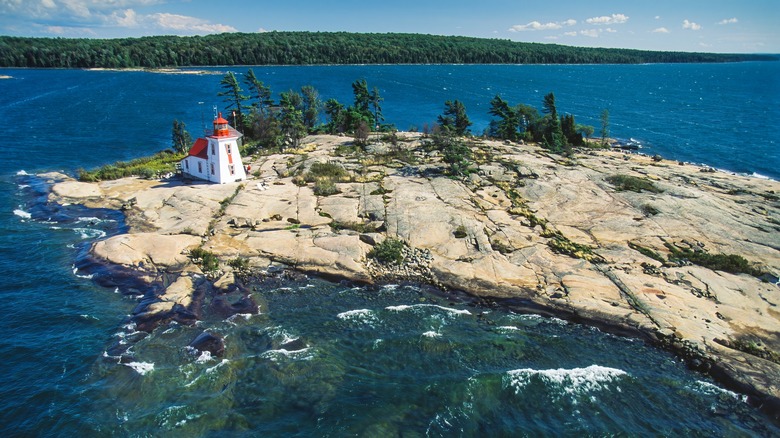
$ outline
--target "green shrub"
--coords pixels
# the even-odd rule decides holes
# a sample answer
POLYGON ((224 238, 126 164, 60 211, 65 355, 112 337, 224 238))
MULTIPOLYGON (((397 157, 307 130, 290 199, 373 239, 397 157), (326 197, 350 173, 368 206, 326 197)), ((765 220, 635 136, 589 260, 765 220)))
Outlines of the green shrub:
POLYGON ((347 172, 344 168, 337 164, 328 162, 323 163, 315 162, 311 166, 304 179, 308 182, 314 182, 319 179, 326 178, 336 181, 340 181, 348 176, 347 172))
POLYGON ((752 267, 748 261, 742 256, 734 254, 711 254, 703 250, 682 249, 666 241, 665 246, 669 249, 671 253, 669 257, 670 261, 686 261, 709 269, 722 271, 737 274, 744 273, 758 277, 762 276, 764 273, 752 267))
POLYGON ((613 185, 617 191, 629 191, 640 192, 645 191, 653 193, 660 193, 663 191, 657 187, 648 179, 629 175, 619 174, 617 175, 613 175, 606 178, 607 182, 613 185))
POLYGON ((213 272, 219 270, 219 261, 216 255, 209 251, 205 250, 201 247, 198 247, 190 251, 190 257, 193 261, 199 265, 204 272, 213 272))
POLYGON ((403 241, 393 238, 389 238, 377 245, 368 253, 368 257, 373 258, 379 262, 385 264, 399 264, 404 260, 403 250, 406 245, 403 241))
POLYGON ((229 266, 238 271, 245 271, 248 269, 249 265, 248 259, 239 257, 236 258, 231 260, 228 263, 229 266))
POLYGON ((635 244, 631 242, 628 242, 628 246, 632 249, 637 251, 646 256, 662 263, 666 262, 665 261, 662 255, 648 248, 635 244))
POLYGON ((171 173, 176 171, 176 166, 186 155, 182 153, 174 153, 170 151, 162 151, 152 156, 139 158, 126 162, 121 161, 88 171, 82 169, 78 171, 78 180, 85 182, 92 182, 118 179, 133 176, 137 176, 145 178, 155 178, 166 173, 171 173))
POLYGON ((467 231, 464 225, 459 225, 453 233, 454 237, 459 238, 465 238, 467 235, 467 231))
POLYGON ((353 222, 346 222, 332 221, 330 224, 331 229, 335 232, 342 230, 350 230, 355 231, 361 233, 373 233, 377 232, 377 227, 373 224, 369 223, 353 222))
POLYGON ((336 194, 341 193, 337 186, 332 180, 328 179, 320 179, 315 182, 313 189, 314 194, 318 196, 328 196, 336 194))

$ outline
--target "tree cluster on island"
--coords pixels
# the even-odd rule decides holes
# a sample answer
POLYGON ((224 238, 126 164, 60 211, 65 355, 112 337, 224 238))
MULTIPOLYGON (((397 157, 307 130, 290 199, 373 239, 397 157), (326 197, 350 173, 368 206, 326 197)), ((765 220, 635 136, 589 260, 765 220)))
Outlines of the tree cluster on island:
POLYGON ((651 63, 725 62, 777 60, 777 56, 752 54, 721 54, 576 47, 553 44, 515 42, 508 40, 465 37, 390 33, 378 34, 335 32, 266 32, 262 33, 228 33, 204 36, 155 36, 136 38, 102 39, 78 38, 43 38, 0 36, 0 67, 71 68, 149 68, 192 66, 355 64, 628 64, 651 63))
MULTIPOLYGON (((396 143, 394 124, 384 124, 381 104, 383 100, 377 87, 370 88, 365 78, 352 82, 354 101, 348 106, 332 98, 323 102, 317 90, 309 85, 301 87, 300 91, 290 90, 280 93, 278 103, 273 100, 271 88, 256 77, 250 68, 242 79, 247 93, 233 72, 226 73, 220 82, 222 90, 218 95, 223 97, 232 125, 245 134, 246 152, 250 154, 261 150, 278 151, 298 147, 305 135, 322 133, 353 136, 355 145, 364 149, 372 132, 391 134, 390 141, 396 143)), ((592 126, 576 124, 573 114, 559 116, 554 93, 544 95, 542 114, 535 108, 526 104, 511 105, 498 94, 491 100, 489 113, 494 116, 488 128, 482 133, 482 137, 515 142, 525 141, 538 143, 552 152, 568 156, 572 154, 572 147, 582 146, 595 130, 592 126)), ((444 102, 444 110, 433 127, 425 126, 423 130, 431 149, 438 150, 452 175, 462 176, 471 172, 472 153, 466 141, 472 135, 465 105, 458 100, 444 102)), ((178 152, 184 152, 182 140, 190 137, 181 121, 173 120, 173 147, 178 152)), ((605 146, 608 135, 608 110, 602 113, 601 146, 605 146)))

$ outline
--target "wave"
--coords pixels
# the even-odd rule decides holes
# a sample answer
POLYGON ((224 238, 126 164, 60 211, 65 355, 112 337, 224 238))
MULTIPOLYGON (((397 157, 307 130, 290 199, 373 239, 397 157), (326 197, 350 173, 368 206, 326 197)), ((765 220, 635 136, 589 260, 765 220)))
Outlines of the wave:
POLYGON ((28 212, 20 209, 15 209, 13 212, 13 214, 24 219, 31 219, 32 215, 28 212))
POLYGON ((89 228, 74 228, 73 231, 79 234, 80 238, 85 240, 88 239, 100 239, 106 236, 106 232, 101 230, 89 228))
POLYGON ((355 322, 365 324, 372 326, 380 321, 376 316, 372 310, 366 309, 357 309, 344 312, 337 314, 337 318, 342 319, 340 320, 355 322))
POLYGON ((430 338, 437 338, 442 336, 441 334, 435 331, 429 331, 425 332, 421 335, 430 338))
POLYGON ((567 394, 574 395, 606 389, 607 384, 629 375, 623 370, 594 365, 584 368, 536 370, 532 369, 520 369, 507 372, 504 384, 513 387, 517 395, 534 380, 539 381, 548 386, 555 386, 567 394))
POLYGON ((451 314, 456 315, 471 315, 470 311, 463 309, 464 310, 450 308, 438 305, 430 304, 417 304, 413 305, 407 305, 389 306, 385 308, 387 310, 400 312, 412 309, 429 307, 427 308, 437 308, 451 314))
POLYGON ((154 363, 144 362, 130 362, 122 364, 131 368, 141 375, 145 375, 154 370, 154 363))
POLYGON ((24 170, 19 170, 16 174, 16 176, 28 176, 29 174, 24 170))

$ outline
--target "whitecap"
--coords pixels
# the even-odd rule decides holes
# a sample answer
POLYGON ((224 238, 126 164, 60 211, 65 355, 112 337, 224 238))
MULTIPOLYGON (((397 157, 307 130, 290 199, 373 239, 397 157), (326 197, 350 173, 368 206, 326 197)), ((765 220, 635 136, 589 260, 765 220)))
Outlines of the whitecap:
POLYGON ((498 327, 498 330, 509 331, 517 331, 521 330, 517 327, 513 326, 502 326, 498 327))
POLYGON ((378 319, 372 310, 366 309, 357 309, 344 312, 337 314, 337 318, 342 320, 366 324, 367 324, 372 326, 380 321, 378 319))
POLYGON ((504 381, 505 385, 513 387, 518 395, 534 378, 538 379, 546 385, 551 385, 563 390, 565 394, 575 395, 604 389, 608 383, 614 382, 620 378, 629 375, 625 371, 618 369, 605 367, 597 365, 592 365, 585 368, 537 370, 533 369, 521 369, 509 371, 504 381))
POLYGON ((20 209, 15 209, 13 212, 13 214, 24 219, 31 219, 31 213, 28 212, 20 209))
POLYGON ((18 187, 19 189, 23 189, 31 187, 29 184, 19 184, 18 187))
POLYGON ((213 358, 210 352, 206 350, 203 350, 195 361, 197 363, 204 363, 213 360, 213 358))
POLYGON ((20 170, 15 174, 18 176, 25 176, 30 175, 24 170, 20 170))
POLYGON ((425 332, 421 335, 430 338, 437 338, 442 336, 441 334, 435 331, 429 331, 425 332))
POLYGON ((736 393, 726 389, 721 388, 714 384, 709 382, 697 380, 694 385, 691 389, 697 392, 707 395, 718 395, 723 394, 729 397, 743 402, 747 402, 747 396, 736 393))
POLYGON ((471 315, 470 311, 463 309, 464 310, 450 308, 438 305, 430 304, 417 304, 413 305, 407 305, 389 306, 385 308, 387 310, 400 312, 416 308, 436 308, 444 311, 450 314, 459 315, 471 315))
POLYGON ((128 363, 122 364, 131 368, 141 375, 145 375, 150 372, 154 370, 154 363, 144 362, 130 362, 128 363))
POLYGON ((103 219, 96 217, 81 217, 76 220, 77 223, 81 223, 85 222, 87 223, 94 224, 106 222, 116 222, 112 219, 103 219))
POLYGON ((294 359, 299 360, 310 360, 315 356, 312 354, 308 354, 312 348, 308 347, 298 350, 292 350, 292 351, 283 349, 269 350, 261 354, 260 357, 263 357, 275 362, 279 360, 282 357, 294 359))
POLYGON ((79 234, 81 239, 98 239, 102 238, 106 236, 106 232, 100 230, 88 228, 74 228, 73 231, 79 234))

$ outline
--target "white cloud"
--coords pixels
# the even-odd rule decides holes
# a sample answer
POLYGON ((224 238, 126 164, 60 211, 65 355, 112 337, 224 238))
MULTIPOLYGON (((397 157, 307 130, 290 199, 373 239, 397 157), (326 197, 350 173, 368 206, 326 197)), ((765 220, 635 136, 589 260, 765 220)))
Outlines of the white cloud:
POLYGON ((575 31, 571 31, 569 32, 564 32, 563 36, 576 36, 577 34, 577 32, 575 31))
POLYGON ((531 31, 550 30, 555 30, 560 29, 565 26, 571 26, 576 25, 577 21, 573 19, 569 19, 562 22, 554 22, 542 23, 538 21, 533 21, 523 25, 514 25, 508 30, 512 32, 531 31))
POLYGON ((621 24, 626 23, 629 19, 629 17, 623 14, 613 14, 610 16, 604 16, 588 18, 586 21, 588 24, 597 25, 604 25, 621 24))
POLYGON ((615 33, 618 31, 616 30, 611 28, 607 28, 603 30, 606 32, 611 33, 615 33))
POLYGON ((235 28, 229 25, 214 23, 200 18, 168 13, 159 13, 148 15, 136 12, 137 9, 152 5, 168 3, 168 0, 0 0, 0 16, 12 17, 18 22, 43 29, 47 33, 54 35, 96 35, 95 30, 113 27, 126 28, 141 28, 157 32, 192 34, 235 32, 235 28))
POLYGON ((652 33, 670 33, 670 31, 665 27, 662 27, 652 30, 652 33))
POLYGON ((237 32, 237 29, 231 26, 222 24, 212 24, 207 21, 195 17, 166 13, 158 13, 146 16, 153 21, 156 26, 164 30, 171 30, 184 33, 210 33, 237 32))
POLYGON ((120 27, 138 27, 137 14, 133 9, 127 9, 123 11, 116 11, 111 14, 110 19, 111 22, 120 27))
POLYGON ((586 29, 588 30, 584 30, 580 31, 580 34, 584 36, 592 37, 593 38, 597 38, 599 35, 599 31, 595 29, 586 29))
POLYGON ((654 20, 658 20, 662 18, 661 17, 660 15, 656 15, 654 18, 656 19, 654 20))
POLYGON ((722 25, 738 23, 738 19, 735 17, 731 18, 725 19, 717 23, 718 25, 722 25))
POLYGON ((702 26, 694 22, 688 21, 690 20, 685 19, 683 22, 683 29, 688 29, 696 31, 702 29, 702 26))

